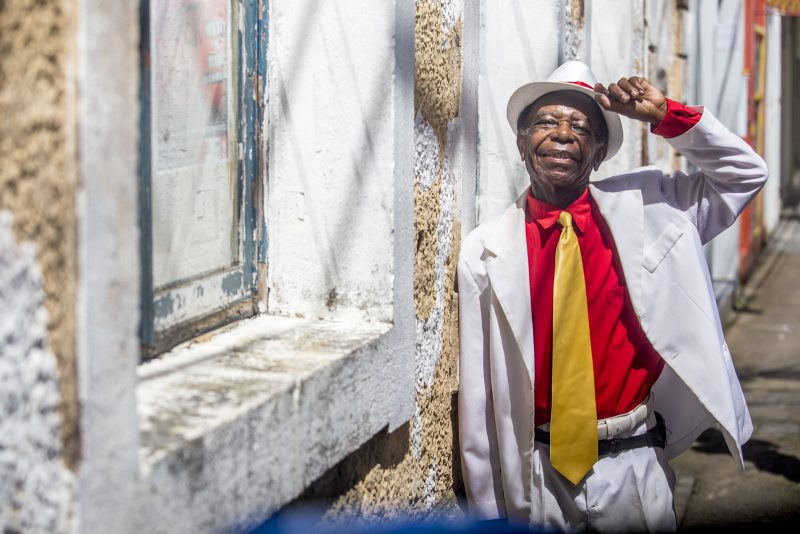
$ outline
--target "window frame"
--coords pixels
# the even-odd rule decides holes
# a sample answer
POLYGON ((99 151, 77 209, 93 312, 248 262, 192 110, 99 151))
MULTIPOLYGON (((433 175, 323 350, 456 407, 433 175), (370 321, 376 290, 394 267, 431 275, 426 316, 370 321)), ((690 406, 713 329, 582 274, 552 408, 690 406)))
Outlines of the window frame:
POLYGON ((237 61, 234 72, 237 149, 235 154, 238 239, 238 260, 234 266, 173 283, 158 289, 154 288, 153 275, 151 66, 150 57, 150 0, 140 0, 139 89, 139 216, 141 268, 140 343, 142 362, 150 359, 182 342, 234 321, 255 315, 258 310, 259 273, 266 274, 266 227, 261 206, 264 190, 258 175, 258 148, 261 144, 259 125, 264 112, 261 98, 265 76, 267 36, 266 6, 258 0, 230 0, 231 17, 229 22, 236 33, 231 42, 237 61))

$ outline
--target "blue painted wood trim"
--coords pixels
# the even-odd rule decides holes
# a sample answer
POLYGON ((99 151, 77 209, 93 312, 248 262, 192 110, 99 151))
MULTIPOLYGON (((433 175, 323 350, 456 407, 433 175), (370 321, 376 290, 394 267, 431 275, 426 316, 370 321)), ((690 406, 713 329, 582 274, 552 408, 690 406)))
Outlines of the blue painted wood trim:
POLYGON ((258 0, 241 0, 240 7, 243 11, 244 31, 239 31, 240 61, 240 105, 239 138, 245 154, 239 159, 242 208, 242 244, 244 275, 243 282, 255 292, 257 281, 255 231, 254 231, 257 213, 254 201, 258 158, 257 131, 258 117, 256 84, 258 77, 258 39, 259 35, 258 20, 258 0))
POLYGON ((140 79, 139 90, 140 114, 139 159, 138 163, 139 185, 139 208, 138 212, 140 235, 141 280, 140 297, 140 343, 145 346, 152 345, 154 341, 154 325, 152 237, 151 136, 150 69, 150 33, 149 0, 141 0, 139 8, 140 46, 140 79))
MULTIPOLYGON (((266 135, 265 121, 267 101, 267 79, 267 56, 269 37, 268 13, 269 15, 268 0, 258 1, 258 56, 257 60, 258 66, 258 79, 260 83, 260 97, 257 102, 257 112, 258 149, 262 148, 265 141, 262 137, 266 135)), ((268 234, 266 209, 263 214, 258 222, 260 226, 257 260, 260 263, 268 263, 268 234)), ((260 168, 265 175, 257 178, 260 182, 262 201, 266 207, 268 188, 268 176, 266 176, 266 162, 262 162, 260 168)))

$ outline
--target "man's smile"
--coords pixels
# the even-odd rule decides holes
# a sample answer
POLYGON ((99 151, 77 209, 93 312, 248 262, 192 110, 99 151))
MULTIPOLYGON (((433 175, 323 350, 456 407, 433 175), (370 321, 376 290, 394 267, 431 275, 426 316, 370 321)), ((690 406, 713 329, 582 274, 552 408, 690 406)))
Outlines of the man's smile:
POLYGON ((569 151, 561 150, 549 150, 541 152, 539 156, 554 163, 569 163, 573 162, 578 161, 578 158, 569 151))

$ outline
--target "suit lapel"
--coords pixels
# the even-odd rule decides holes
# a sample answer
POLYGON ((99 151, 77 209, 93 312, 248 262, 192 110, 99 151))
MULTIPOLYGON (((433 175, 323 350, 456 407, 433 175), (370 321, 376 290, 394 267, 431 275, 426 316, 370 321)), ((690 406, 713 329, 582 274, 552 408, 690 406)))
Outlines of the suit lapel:
POLYGON ((496 257, 486 263, 487 272, 495 295, 508 322, 528 371, 528 377, 533 377, 533 340, 527 249, 525 234, 524 206, 528 192, 527 188, 514 205, 510 207, 502 214, 493 231, 484 242, 484 247, 496 257))
POLYGON ((625 189, 626 183, 614 180, 598 182, 590 185, 590 192, 611 231, 623 271, 627 288, 637 315, 641 318, 642 306, 642 269, 644 238, 643 205, 642 195, 639 189, 625 189))

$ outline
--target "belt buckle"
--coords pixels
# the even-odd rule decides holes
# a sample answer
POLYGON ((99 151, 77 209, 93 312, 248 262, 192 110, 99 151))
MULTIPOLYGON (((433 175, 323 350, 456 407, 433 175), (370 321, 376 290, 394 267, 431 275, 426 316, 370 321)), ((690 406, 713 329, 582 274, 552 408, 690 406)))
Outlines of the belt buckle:
POLYGON ((615 438, 612 438, 604 440, 608 448, 605 454, 610 454, 612 455, 622 451, 622 440, 615 438))

